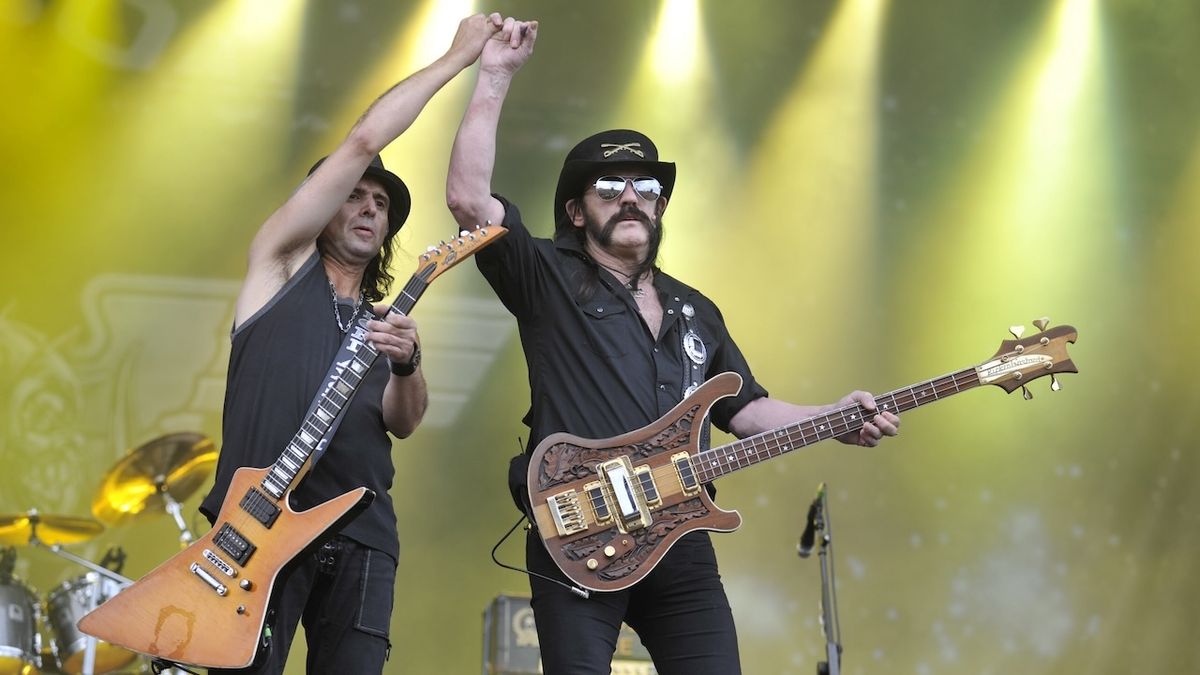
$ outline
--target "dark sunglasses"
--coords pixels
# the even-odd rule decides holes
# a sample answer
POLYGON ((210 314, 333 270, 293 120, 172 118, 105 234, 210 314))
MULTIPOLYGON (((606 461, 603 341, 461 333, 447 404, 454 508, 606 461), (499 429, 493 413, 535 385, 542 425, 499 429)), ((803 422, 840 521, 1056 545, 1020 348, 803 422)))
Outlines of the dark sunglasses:
POLYGON ((623 193, 627 182, 631 182, 635 193, 641 198, 648 201, 655 201, 662 195, 662 185, 659 180, 653 177, 635 177, 631 178, 618 176, 604 176, 597 179, 594 184, 595 191, 602 200, 609 201, 616 199, 623 193))

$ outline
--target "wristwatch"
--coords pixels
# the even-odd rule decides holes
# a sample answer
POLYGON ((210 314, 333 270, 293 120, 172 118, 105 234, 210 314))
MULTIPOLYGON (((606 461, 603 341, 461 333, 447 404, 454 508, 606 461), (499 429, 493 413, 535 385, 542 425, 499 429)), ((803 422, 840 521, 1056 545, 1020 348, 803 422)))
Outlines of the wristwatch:
POLYGON ((414 345, 414 349, 408 363, 404 364, 389 361, 391 373, 398 376, 404 377, 412 375, 420 364, 421 360, 421 350, 420 345, 414 345))

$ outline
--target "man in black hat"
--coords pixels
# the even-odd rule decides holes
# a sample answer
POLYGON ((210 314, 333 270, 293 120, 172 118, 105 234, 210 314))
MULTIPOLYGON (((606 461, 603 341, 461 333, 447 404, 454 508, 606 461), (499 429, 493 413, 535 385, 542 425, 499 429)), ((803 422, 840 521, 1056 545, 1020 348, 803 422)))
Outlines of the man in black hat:
POLYGON ((484 44, 502 23, 499 14, 470 16, 462 21, 446 54, 404 80, 374 102, 339 146, 311 169, 306 180, 261 227, 250 245, 247 272, 236 304, 223 421, 223 444, 213 489, 200 508, 212 523, 223 506, 233 473, 242 466, 265 467, 288 460, 293 437, 312 442, 321 458, 292 495, 292 509, 304 510, 364 485, 374 492, 373 502, 316 553, 298 556, 280 572, 268 609, 267 649, 256 661, 254 672, 281 673, 298 623, 305 624, 309 673, 380 673, 388 654, 390 620, 399 547, 395 516, 389 492, 394 474, 391 435, 407 438, 421 421, 428 401, 415 322, 381 304, 392 278, 388 271, 394 238, 409 214, 411 198, 402 180, 384 167, 378 153, 408 128, 431 97, 454 76, 476 61, 484 44), (304 437, 306 415, 348 333, 360 330, 360 315, 367 331, 364 337, 383 355, 363 375, 328 445, 304 437))
MULTIPOLYGON (((452 149, 447 191, 448 205, 462 229, 497 223, 509 229, 508 235, 476 256, 477 266, 518 322, 529 373, 532 405, 525 419, 531 428, 527 453, 552 433, 563 431, 587 438, 608 438, 642 428, 666 414, 703 380, 729 370, 740 374, 744 386, 736 396, 721 399, 711 409, 712 424, 741 438, 784 425, 854 401, 874 411, 874 398, 856 390, 832 406, 800 406, 769 398, 731 338, 716 306, 702 294, 662 271, 656 264, 665 213, 675 181, 675 164, 659 160, 656 145, 642 133, 624 129, 605 131, 584 139, 567 154, 554 196, 554 239, 537 239, 527 230, 515 205, 491 192, 497 123, 512 77, 532 53, 537 24, 506 24, 482 50, 478 80, 452 149)), ((657 672, 666 675, 729 675, 741 672, 735 630, 708 533, 699 530, 681 537, 648 575, 626 590, 577 596, 534 532, 527 537, 526 552, 543 668, 548 675, 608 674, 622 619, 635 630, 653 657, 657 672)), ((840 441, 869 446, 898 431, 899 418, 887 411, 840 441)), ((513 459, 509 486, 518 501, 525 497, 526 454, 513 459)))

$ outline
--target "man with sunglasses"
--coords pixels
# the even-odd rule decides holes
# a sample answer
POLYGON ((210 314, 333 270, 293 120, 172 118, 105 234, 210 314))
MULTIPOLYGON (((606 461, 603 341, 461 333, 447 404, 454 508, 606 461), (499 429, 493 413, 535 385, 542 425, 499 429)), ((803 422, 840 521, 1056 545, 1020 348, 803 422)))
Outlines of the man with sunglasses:
MULTIPOLYGON (((531 430, 526 453, 513 459, 509 479, 515 502, 529 513, 525 485, 528 453, 550 434, 562 431, 588 438, 608 438, 643 427, 667 413, 699 383, 724 371, 740 374, 744 385, 737 395, 719 400, 710 411, 713 425, 741 437, 779 427, 853 401, 874 410, 874 400, 867 392, 854 392, 832 406, 800 406, 769 398, 730 336, 716 306, 701 293, 662 271, 656 264, 666 209, 675 183, 675 164, 659 160, 656 145, 641 132, 619 128, 595 134, 578 143, 565 157, 554 197, 555 234, 551 240, 533 237, 515 205, 491 192, 496 127, 511 78, 532 53, 538 25, 510 21, 484 46, 477 83, 452 149, 447 189, 448 206, 463 230, 487 224, 507 227, 509 235, 476 255, 476 263, 502 302, 516 317, 528 366, 532 405, 525 419, 531 430)), ((736 633, 708 532, 696 531, 681 537, 647 576, 626 590, 579 596, 556 566, 535 532, 527 537, 526 552, 543 668, 548 675, 608 674, 622 620, 636 630, 661 675, 730 675, 740 672, 736 633)), ((841 441, 874 447, 883 435, 896 435, 900 419, 886 411, 841 441)))

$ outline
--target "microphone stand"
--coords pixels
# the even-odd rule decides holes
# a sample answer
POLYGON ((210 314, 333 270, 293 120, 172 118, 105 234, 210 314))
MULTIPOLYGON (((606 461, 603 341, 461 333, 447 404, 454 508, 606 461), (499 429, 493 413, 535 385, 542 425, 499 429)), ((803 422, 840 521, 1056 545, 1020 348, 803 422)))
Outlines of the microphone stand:
MULTIPOLYGON (((837 605, 836 601, 832 538, 832 529, 828 503, 826 486, 823 482, 818 488, 818 492, 809 513, 810 519, 808 526, 820 534, 818 556, 820 560, 822 627, 826 640, 826 660, 817 663, 817 675, 840 675, 840 665, 842 649, 837 605)), ((811 548, 806 549, 803 542, 798 550, 801 558, 807 557, 811 552, 811 548)))

